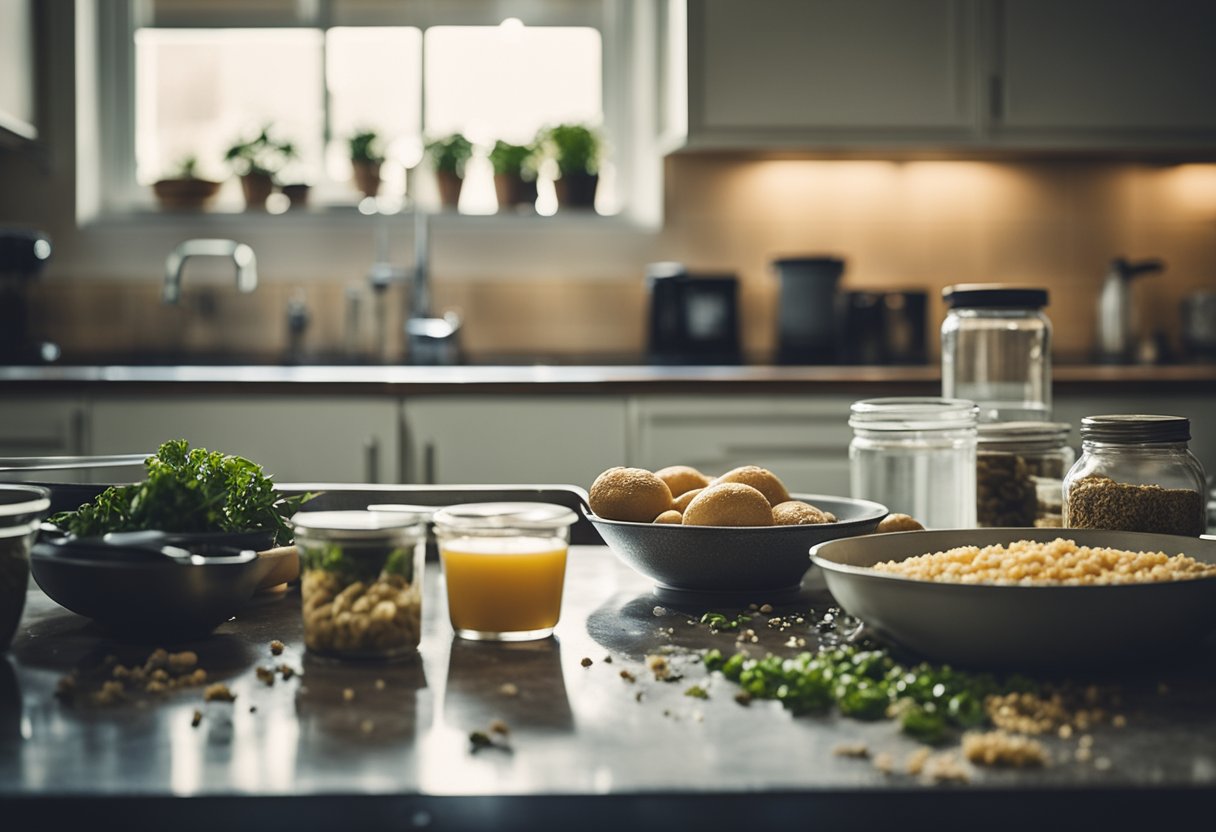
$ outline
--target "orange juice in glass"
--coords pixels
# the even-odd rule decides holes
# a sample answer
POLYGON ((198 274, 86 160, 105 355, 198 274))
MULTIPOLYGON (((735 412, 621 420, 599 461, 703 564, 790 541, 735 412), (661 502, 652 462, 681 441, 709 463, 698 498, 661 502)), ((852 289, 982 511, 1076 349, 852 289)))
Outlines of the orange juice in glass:
POLYGON ((570 526, 577 519, 573 511, 562 506, 538 503, 483 503, 455 506, 435 512, 434 521, 452 626, 458 636, 474 640, 519 641, 550 637, 560 617, 570 526))

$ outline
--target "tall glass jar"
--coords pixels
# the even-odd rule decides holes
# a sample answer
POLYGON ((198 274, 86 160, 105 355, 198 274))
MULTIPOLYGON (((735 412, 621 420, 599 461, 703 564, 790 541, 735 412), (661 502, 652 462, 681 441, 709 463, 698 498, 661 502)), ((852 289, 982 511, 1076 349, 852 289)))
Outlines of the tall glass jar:
POLYGON ((943 297, 949 308, 941 330, 943 397, 972 400, 979 405, 979 422, 1016 421, 1048 421, 1051 413, 1051 323, 1042 310, 1048 303, 1048 290, 996 284, 960 284, 943 289, 943 297))
POLYGON ((977 466, 977 524, 982 527, 1062 527, 1062 482, 1076 456, 1067 442, 1072 428, 1068 423, 1033 422, 985 423, 978 427, 977 466))
POLYGON ((927 528, 972 528, 976 521, 976 404, 965 400, 937 398, 881 398, 855 402, 851 408, 850 425, 855 433, 849 449, 852 496, 884 503, 892 513, 909 514, 927 528))
POLYGON ((1081 425, 1082 453, 1064 480, 1064 526, 1072 528, 1094 528, 1198 536, 1206 530, 1206 480, 1201 463, 1189 450, 1190 429, 1188 418, 1157 415, 1104 415, 1083 418, 1081 425))

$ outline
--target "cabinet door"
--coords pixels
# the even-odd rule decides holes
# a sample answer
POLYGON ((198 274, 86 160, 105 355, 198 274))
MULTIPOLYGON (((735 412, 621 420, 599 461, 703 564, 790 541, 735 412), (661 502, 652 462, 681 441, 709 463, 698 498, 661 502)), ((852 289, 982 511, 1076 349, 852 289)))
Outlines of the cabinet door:
POLYGON ((976 126, 976 43, 974 4, 959 0, 767 0, 760 2, 711 0, 688 4, 690 145, 730 144, 734 138, 745 144, 868 139, 893 140, 966 135, 976 126))
POLYGON ((657 397, 640 399, 637 406, 637 452, 632 464, 653 470, 670 465, 690 465, 713 477, 740 465, 758 465, 775 472, 792 492, 846 495, 850 493, 848 449, 851 438, 848 416, 853 397, 803 397, 730 399, 725 397, 657 397))
POLYGON ((1078 141, 1100 146, 1122 136, 1129 141, 1159 142, 1175 134, 1216 137, 1216 4, 1205 0, 1009 0, 996 4, 998 70, 1003 80, 1003 94, 997 117, 997 131, 1010 133, 1042 131, 1065 141, 1071 131, 1078 141), (1103 136, 1103 141, 1088 141, 1092 136, 1103 136))
POLYGON ((278 483, 399 482, 399 407, 396 401, 370 398, 252 397, 206 397, 197 394, 172 397, 109 398, 96 401, 92 409, 93 447, 97 453, 153 452, 167 439, 184 438, 193 446, 243 456, 257 463, 278 483))
POLYGON ((587 489, 602 470, 626 463, 626 406, 623 398, 564 396, 470 396, 407 399, 404 409, 408 480, 426 484, 573 484, 587 489))
MULTIPOLYGON (((9 395, 0 406, 0 457, 47 457, 87 454, 87 411, 83 399, 73 396, 54 396, 27 398, 9 395)), ((0 481, 27 480, 65 482, 88 482, 88 471, 60 471, 28 474, 0 472, 0 481)))

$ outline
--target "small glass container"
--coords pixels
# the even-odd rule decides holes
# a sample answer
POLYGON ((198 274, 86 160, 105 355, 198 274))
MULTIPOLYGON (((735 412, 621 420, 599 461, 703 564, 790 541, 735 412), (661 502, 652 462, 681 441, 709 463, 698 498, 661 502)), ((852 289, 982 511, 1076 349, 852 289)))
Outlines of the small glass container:
POLYGON ((0 654, 8 649, 18 628, 26 600, 30 570, 29 555, 41 522, 51 505, 50 491, 44 487, 21 484, 0 484, 0 654))
POLYGON ((1064 478, 1064 526, 1071 528, 1093 528, 1197 536, 1206 533, 1206 480, 1201 463, 1189 450, 1190 428, 1188 418, 1159 415, 1105 415, 1085 417, 1081 424, 1082 454, 1064 478))
POLYGON ((1033 422, 985 423, 978 426, 977 463, 977 525, 983 527, 1062 527, 1062 488, 1063 478, 1075 460, 1075 453, 1068 443, 1071 427, 1068 423, 1033 422))
POLYGON ((425 540, 425 517, 410 512, 354 511, 299 512, 291 518, 301 562, 301 585, 305 642, 310 653, 344 659, 391 659, 415 653, 420 640, 425 540))
POLYGON ((1051 323, 1042 310, 1048 303, 1048 290, 997 284, 960 284, 943 289, 943 297, 949 307, 941 329, 942 365, 942 396, 973 401, 979 406, 979 422, 1016 421, 1048 421, 1051 413, 1051 323))
POLYGON ((976 404, 965 400, 936 398, 882 398, 858 401, 852 405, 849 423, 855 433, 849 449, 852 496, 882 502, 892 513, 909 514, 927 528, 973 528, 976 520, 976 404))
POLYGON ((436 511, 433 520, 445 580, 450 619, 455 633, 462 638, 489 641, 527 641, 550 637, 559 619, 564 583, 570 528, 577 518, 573 511, 563 506, 540 503, 481 503, 454 506, 436 511))

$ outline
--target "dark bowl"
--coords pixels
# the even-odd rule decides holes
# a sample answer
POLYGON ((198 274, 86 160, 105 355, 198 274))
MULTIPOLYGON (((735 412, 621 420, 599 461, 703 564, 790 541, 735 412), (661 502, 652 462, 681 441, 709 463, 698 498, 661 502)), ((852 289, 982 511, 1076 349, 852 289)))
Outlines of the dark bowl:
POLYGON ((238 612, 251 599, 264 568, 254 551, 245 551, 238 556, 204 559, 198 563, 178 563, 166 558, 162 563, 155 560, 75 556, 53 541, 41 541, 33 547, 30 562, 35 581, 50 598, 71 611, 94 620, 104 628, 124 638, 147 641, 193 638, 206 635, 238 612))
POLYGON ((834 496, 795 494, 790 497, 807 502, 835 515, 839 521, 830 524, 757 527, 716 527, 626 522, 600 518, 584 509, 587 516, 613 552, 630 567, 656 582, 656 595, 665 600, 731 600, 739 598, 754 600, 778 601, 796 594, 811 563, 809 553, 811 547, 823 542, 873 532, 888 512, 886 507, 870 501, 834 496))

